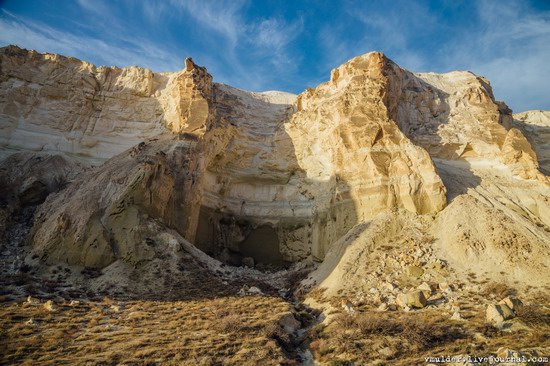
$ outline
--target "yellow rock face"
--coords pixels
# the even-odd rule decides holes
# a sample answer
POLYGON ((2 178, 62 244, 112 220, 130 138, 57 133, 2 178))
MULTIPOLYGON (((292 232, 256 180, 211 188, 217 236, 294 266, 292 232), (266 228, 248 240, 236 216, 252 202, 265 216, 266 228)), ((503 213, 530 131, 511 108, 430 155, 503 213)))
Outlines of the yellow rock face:
POLYGON ((322 259, 329 245, 340 237, 353 226, 388 208, 400 207, 415 213, 436 213, 446 206, 445 189, 426 150, 413 144, 402 132, 390 114, 388 102, 389 86, 388 70, 394 64, 380 53, 371 53, 353 59, 333 71, 331 81, 309 90, 298 96, 298 111, 290 119, 285 128, 293 142, 297 161, 315 195, 315 209, 320 228, 317 241, 318 246, 314 246, 314 255, 322 259))
POLYGON ((541 171, 547 175, 550 175, 550 111, 535 110, 533 111, 528 111, 516 114, 514 114, 514 127, 520 130, 532 146, 536 153, 537 158, 541 171))
POLYGON ((206 252, 238 265, 244 257, 252 257, 255 263, 293 261, 306 258, 323 259, 329 248, 353 227, 386 210, 403 209, 413 214, 436 214, 446 207, 446 190, 432 159, 495 161, 506 166, 517 178, 547 181, 538 170, 537 155, 524 135, 512 126, 511 112, 504 104, 495 102, 487 80, 465 71, 446 74, 412 74, 377 52, 356 57, 332 71, 330 80, 297 96, 280 92, 253 93, 214 83, 206 70, 187 59, 184 71, 158 74, 138 67, 98 67, 75 59, 23 50, 11 45, 1 49, 0 140, 4 152, 19 149, 69 153, 97 164, 112 159, 76 180, 68 189, 44 203, 33 232, 35 251, 46 259, 102 268, 120 258, 135 264, 156 254, 149 238, 170 227, 206 252))
POLYGON ((1 74, 0 115, 0 143, 8 150, 25 150, 69 153, 91 163, 98 164, 150 137, 172 132, 179 133, 185 130, 196 131, 204 126, 209 115, 207 99, 211 90, 212 80, 204 68, 174 73, 154 73, 150 70, 134 66, 121 69, 116 67, 100 67, 72 58, 23 50, 13 45, 0 49, 1 74))

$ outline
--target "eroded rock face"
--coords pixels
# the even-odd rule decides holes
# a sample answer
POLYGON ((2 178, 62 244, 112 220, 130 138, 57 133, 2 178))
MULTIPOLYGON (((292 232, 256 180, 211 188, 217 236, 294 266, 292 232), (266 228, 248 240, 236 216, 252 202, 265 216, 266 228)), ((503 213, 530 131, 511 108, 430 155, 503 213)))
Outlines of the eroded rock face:
POLYGON ((121 69, 116 67, 97 67, 89 63, 73 58, 24 50, 14 46, 0 48, 0 143, 4 148, 2 155, 14 150, 25 150, 70 153, 94 164, 98 164, 148 138, 169 132, 182 132, 187 128, 194 130, 203 126, 208 114, 208 104, 205 99, 209 91, 205 85, 212 82, 206 76, 206 70, 202 68, 174 73, 154 73, 150 70, 134 66, 121 69))
POLYGON ((33 208, 43 202, 50 193, 61 191, 85 169, 81 165, 69 158, 62 155, 51 155, 42 153, 22 152, 11 155, 0 162, 0 241, 4 242, 10 239, 5 237, 6 231, 16 222, 24 209, 28 207, 33 208))
POLYGON ((173 229, 206 252, 238 266, 246 256, 256 264, 294 261, 306 258, 323 259, 329 248, 353 227, 388 209, 401 209, 413 214, 436 214, 446 206, 446 190, 432 159, 493 159, 505 164, 516 176, 533 180, 545 180, 537 170, 537 155, 520 131, 511 127, 511 111, 493 99, 488 82, 470 73, 414 74, 402 69, 377 51, 353 59, 332 71, 330 80, 297 96, 279 92, 253 93, 214 83, 206 70, 187 59, 181 72, 156 74, 137 67, 120 69, 95 66, 75 59, 27 51, 11 46, 1 50, 0 141, 7 149, 53 150, 90 158, 94 162, 112 159, 77 179, 65 190, 49 198, 39 211, 33 233, 34 252, 49 262, 61 261, 100 268, 120 259, 136 264, 155 255, 153 238, 159 230, 173 229))
POLYGON ((193 187, 200 184, 199 161, 194 153, 196 142, 192 140, 161 139, 140 144, 110 160, 101 166, 82 175, 64 191, 49 197, 36 214, 33 236, 33 252, 49 263, 62 262, 90 267, 104 268, 119 258, 135 265, 141 261, 153 259, 155 242, 153 238, 160 229, 159 223, 165 228, 173 228, 192 241, 194 237, 200 204, 200 190, 193 187))
POLYGON ((514 114, 514 120, 513 124, 515 128, 519 129, 527 139, 535 151, 541 171, 547 175, 550 175, 550 111, 535 110, 533 111, 527 111, 522 113, 514 114))
POLYGON ((505 103, 495 101, 489 81, 468 71, 456 71, 444 74, 426 73, 412 74, 391 62, 384 72, 389 81, 389 91, 386 95, 388 107, 391 116, 399 125, 401 129, 414 143, 423 147, 435 158, 455 160, 459 159, 492 160, 506 164, 516 176, 525 179, 537 179, 547 183, 547 179, 538 169, 537 157, 526 138, 517 130, 512 128, 512 112, 505 103))
MULTIPOLYGON (((356 224, 385 209, 401 207, 416 213, 436 213, 446 205, 445 189, 427 152, 410 141, 390 117, 384 96, 388 91, 388 81, 382 70, 391 62, 381 54, 373 53, 353 60, 341 67, 337 80, 323 84, 298 96, 296 106, 291 105, 281 96, 245 92, 225 86, 216 86, 216 118, 229 123, 227 148, 207 163, 205 191, 197 241, 207 252, 223 252, 230 257, 238 253, 256 257, 270 257, 274 260, 292 261, 311 256, 322 260, 329 246, 356 224)), ((237 264, 240 259, 237 255, 234 260, 237 264)))
POLYGON ((356 224, 387 208, 401 207, 416 213, 436 213, 446 205, 445 189, 435 170, 429 154, 422 148, 414 145, 401 131, 397 123, 390 114, 388 104, 389 82, 384 70, 393 63, 380 53, 371 53, 353 59, 332 72, 331 81, 303 93, 298 97, 297 110, 285 127, 294 144, 298 163, 308 184, 306 193, 313 197, 312 214, 316 228, 312 236, 313 255, 322 259, 329 246, 356 224))

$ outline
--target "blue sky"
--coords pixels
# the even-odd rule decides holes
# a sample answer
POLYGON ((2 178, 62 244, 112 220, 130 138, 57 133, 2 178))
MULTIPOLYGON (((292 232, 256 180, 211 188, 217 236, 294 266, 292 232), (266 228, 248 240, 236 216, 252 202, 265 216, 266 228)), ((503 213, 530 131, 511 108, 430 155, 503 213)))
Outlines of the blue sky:
POLYGON ((355 56, 376 50, 383 52, 400 65, 414 72, 433 71, 470 70, 491 80, 496 98, 506 101, 515 112, 531 109, 550 109, 550 0, 484 0, 392 1, 264 0, 78 0, 72 1, 50 0, 0 0, 0 45, 16 44, 22 47, 72 56, 101 65, 138 65, 158 71, 175 71, 183 68, 183 59, 191 55, 197 64, 206 66, 217 82, 222 82, 247 90, 280 90, 298 93, 327 80, 331 69, 355 56))

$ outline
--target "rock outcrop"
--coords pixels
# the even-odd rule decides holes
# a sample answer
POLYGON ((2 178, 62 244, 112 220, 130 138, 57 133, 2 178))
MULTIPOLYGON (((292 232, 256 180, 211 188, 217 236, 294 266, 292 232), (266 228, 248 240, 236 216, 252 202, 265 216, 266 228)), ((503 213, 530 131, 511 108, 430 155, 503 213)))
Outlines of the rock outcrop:
POLYGON ((322 260, 329 246, 356 224, 387 208, 401 207, 416 213, 436 213, 445 206, 445 189, 427 152, 414 144, 404 135, 388 113, 387 102, 382 96, 388 93, 388 82, 382 70, 392 62, 379 53, 373 53, 353 60, 343 66, 338 80, 325 83, 298 96, 296 106, 291 105, 289 96, 250 93, 223 86, 216 86, 217 119, 229 122, 230 128, 226 127, 230 147, 207 164, 205 192, 197 243, 209 251, 224 250, 230 257, 233 251, 255 257, 268 255, 274 260, 294 261, 311 255, 322 260), (263 248, 257 246, 256 242, 263 242, 263 248))
MULTIPOLYGON (((511 111, 502 103, 494 101, 488 81, 465 71, 441 75, 408 73, 378 51, 354 58, 331 72, 330 80, 297 96, 280 92, 253 93, 214 83, 207 70, 186 58, 182 72, 156 73, 137 67, 123 68, 98 67, 72 58, 29 51, 11 46, 1 49, 0 140, 5 154, 18 149, 63 152, 96 164, 111 158, 100 166, 79 175, 67 189, 48 198, 38 212, 33 230, 34 253, 50 262, 63 262, 101 268, 119 259, 135 265, 155 254, 153 237, 161 230, 172 229, 207 253, 239 266, 242 262, 282 264, 307 258, 319 260, 351 229, 387 210, 405 211, 412 215, 439 214, 456 192, 447 190, 433 161, 472 161, 489 160, 504 166, 514 176, 546 187, 546 177, 537 170, 537 152, 519 130, 512 128, 511 111)), ((542 187, 527 216, 545 224, 548 216, 543 206, 546 196, 542 187)), ((407 225, 398 220, 394 230, 400 230, 407 225)))
POLYGON ((521 131, 528 140, 536 153, 541 171, 548 176, 550 173, 550 111, 535 110, 516 114, 514 114, 514 127, 521 131))
POLYGON ((125 68, 97 66, 74 58, 23 50, 13 45, 0 49, 0 142, 3 156, 12 151, 23 150, 69 153, 93 164, 98 164, 148 138, 171 131, 179 133, 186 128, 193 130, 204 125, 204 121, 208 116, 208 104, 205 99, 209 91, 202 83, 208 83, 206 70, 200 68, 174 73, 154 73, 150 70, 134 66, 125 68))
POLYGON ((297 110, 285 128, 294 143, 298 164, 314 189, 309 189, 310 194, 315 195, 314 206, 319 226, 323 228, 312 240, 319 246, 314 247, 314 255, 322 259, 329 245, 337 240, 354 225, 385 209, 395 207, 404 208, 415 213, 436 213, 446 205, 445 189, 427 152, 410 141, 400 129, 398 122, 390 114, 391 82, 386 71, 395 64, 380 53, 374 52, 351 60, 333 71, 330 81, 303 93, 298 97, 297 110))
POLYGON ((547 183, 547 178, 538 171, 537 157, 526 138, 512 125, 512 112, 504 102, 495 101, 490 83, 487 79, 466 71, 456 71, 444 74, 426 73, 413 74, 393 64, 387 72, 391 90, 388 94, 390 113, 403 131, 413 142, 427 149, 432 157, 443 159, 495 160, 508 165, 514 175, 524 179, 538 179, 547 183))
POLYGON ((23 214, 26 209, 33 209, 44 201, 48 195, 66 188, 84 169, 79 163, 68 157, 58 154, 53 155, 42 153, 23 152, 13 154, 0 162, 0 241, 3 245, 7 240, 4 234, 19 221, 25 219, 23 214))
POLYGON ((190 240, 194 239, 200 204, 200 190, 193 190, 194 186, 199 185, 199 161, 194 151, 197 142, 177 139, 160 139, 142 143, 110 160, 101 166, 79 176, 77 180, 66 189, 58 194, 49 197, 36 214, 33 236, 33 252, 44 261, 51 263, 61 262, 95 268, 103 268, 120 259, 133 265, 152 259, 155 253, 155 235, 163 229, 174 228, 190 240))

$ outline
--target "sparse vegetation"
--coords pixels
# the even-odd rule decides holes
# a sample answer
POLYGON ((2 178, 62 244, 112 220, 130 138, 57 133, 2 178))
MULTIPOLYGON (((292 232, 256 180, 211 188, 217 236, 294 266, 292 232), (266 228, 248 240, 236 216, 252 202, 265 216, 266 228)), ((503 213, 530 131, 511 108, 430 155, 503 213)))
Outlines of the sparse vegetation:
POLYGON ((481 313, 479 319, 462 323, 452 322, 438 310, 432 310, 412 313, 367 311, 354 316, 347 314, 338 314, 328 326, 315 326, 310 329, 311 349, 316 359, 327 364, 353 364, 358 365, 375 364, 379 365, 388 364, 401 366, 417 364, 425 357, 436 354, 456 355, 461 354, 488 354, 511 344, 520 349, 536 346, 550 347, 550 312, 542 306, 519 314, 518 319, 531 325, 533 329, 516 332, 506 332, 484 322, 481 313))
POLYGON ((503 298, 507 296, 513 296, 517 294, 517 291, 513 288, 510 287, 503 283, 492 282, 488 282, 484 287, 483 294, 487 296, 494 296, 498 298, 503 298))
POLYGON ((69 300, 59 304, 58 312, 49 312, 41 305, 32 305, 26 302, 0 303, 0 347, 3 351, 0 364, 31 364, 52 365, 67 359, 72 364, 114 364, 211 365, 215 364, 234 365, 276 365, 290 361, 278 342, 284 335, 277 323, 280 314, 288 310, 289 305, 278 298, 270 297, 220 297, 222 298, 187 301, 136 301, 120 302, 108 297, 99 302, 85 301, 71 305, 69 300))

